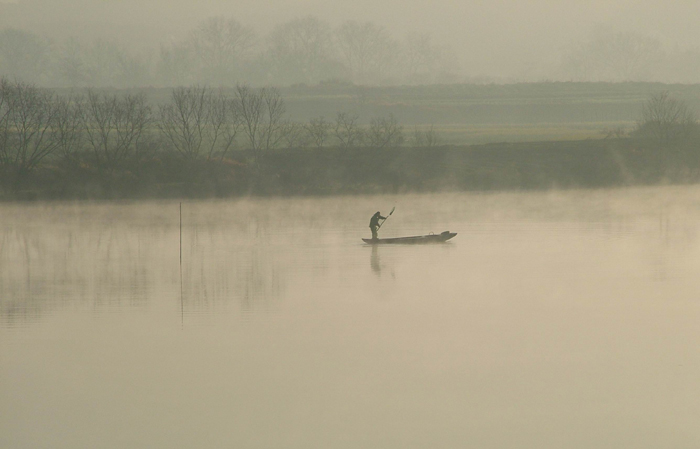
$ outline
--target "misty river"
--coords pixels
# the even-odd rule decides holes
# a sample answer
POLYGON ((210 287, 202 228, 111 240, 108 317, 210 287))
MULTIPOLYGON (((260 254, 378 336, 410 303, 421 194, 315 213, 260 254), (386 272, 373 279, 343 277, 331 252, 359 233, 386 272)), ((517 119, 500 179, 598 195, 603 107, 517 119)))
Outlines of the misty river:
POLYGON ((700 187, 675 186, 610 190, 225 200, 183 202, 180 228, 180 202, 8 203, 0 205, 0 447, 5 448, 647 448, 698 448, 700 437, 700 187), (455 239, 443 244, 374 246, 362 244, 373 212, 385 213, 397 209, 380 230, 380 238, 457 231, 455 239))

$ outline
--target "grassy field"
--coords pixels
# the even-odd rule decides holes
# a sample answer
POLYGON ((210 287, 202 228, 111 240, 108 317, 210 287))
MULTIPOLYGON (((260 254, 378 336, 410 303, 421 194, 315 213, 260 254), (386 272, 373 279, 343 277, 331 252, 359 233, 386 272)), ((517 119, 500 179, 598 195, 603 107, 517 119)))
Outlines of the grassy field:
MULTIPOLYGON (((294 121, 304 122, 322 116, 332 121, 338 112, 350 112, 358 115, 361 123, 367 124, 373 117, 384 117, 393 114, 409 136, 414 127, 424 128, 432 125, 439 133, 443 143, 455 145, 503 142, 525 142, 549 140, 574 140, 603 138, 605 129, 621 127, 631 130, 634 126, 643 104, 651 94, 666 90, 673 96, 686 102, 692 108, 700 112, 700 85, 672 85, 657 83, 607 83, 544 82, 537 83, 473 85, 455 85, 376 87, 357 86, 341 83, 329 83, 313 86, 297 86, 282 88, 281 93, 286 103, 288 118, 294 121)), ((161 104, 169 101, 171 89, 159 88, 144 88, 133 90, 145 93, 153 104, 161 104)), ((223 89, 232 95, 234 89, 223 89)))
POLYGON ((299 86, 282 90, 290 115, 299 121, 319 116, 331 118, 339 111, 348 111, 358 114, 363 122, 368 122, 372 117, 394 115, 409 133, 415 127, 434 125, 446 144, 477 144, 497 142, 522 142, 548 140, 573 140, 602 138, 606 129, 621 127, 632 130, 643 104, 652 93, 667 90, 674 96, 683 100, 700 112, 700 85, 667 85, 655 83, 528 83, 507 85, 457 85, 402 87, 365 87, 334 85, 309 87, 299 86))
MULTIPOLYGON (((604 138, 607 134, 606 130, 617 127, 622 127, 628 131, 632 130, 635 125, 635 121, 610 121, 608 122, 552 123, 502 125, 498 124, 476 124, 472 125, 460 124, 443 124, 435 125, 433 129, 439 134, 441 143, 452 145, 468 144, 466 145, 509 142, 567 141, 604 138)), ((406 131, 410 135, 414 127, 407 127, 406 131)), ((425 129, 427 125, 415 125, 420 129, 425 129)))

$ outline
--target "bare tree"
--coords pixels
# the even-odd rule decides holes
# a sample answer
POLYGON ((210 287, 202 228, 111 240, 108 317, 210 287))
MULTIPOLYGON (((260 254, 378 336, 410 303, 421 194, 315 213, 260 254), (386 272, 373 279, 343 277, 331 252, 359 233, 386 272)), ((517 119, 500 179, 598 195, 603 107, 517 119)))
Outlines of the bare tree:
POLYGON ((340 26, 336 33, 336 41, 343 57, 343 61, 351 71, 354 81, 358 83, 380 82, 385 74, 386 70, 394 63, 399 52, 397 43, 393 40, 385 29, 370 22, 361 23, 354 21, 347 21, 340 26))
POLYGON ((175 42, 168 45, 162 44, 160 48, 159 58, 156 65, 156 75, 160 82, 167 86, 178 86, 190 84, 196 81, 197 75, 196 71, 192 68, 196 66, 195 57, 190 46, 183 42, 175 42))
POLYGON ((11 107, 10 96, 12 95, 10 82, 4 77, 0 77, 0 164, 5 165, 5 158, 3 155, 9 152, 10 139, 11 133, 10 121, 11 107))
POLYGON ((54 133, 57 111, 53 94, 41 90, 33 85, 20 82, 10 82, 5 79, 0 79, 0 165, 7 171, 11 172, 16 182, 20 182, 28 174, 37 167, 42 160, 54 152, 59 145, 54 133))
POLYGON ((114 87, 121 88, 142 85, 148 82, 150 75, 150 67, 145 59, 133 54, 123 46, 114 41, 98 39, 88 45, 84 45, 74 39, 69 39, 57 50, 57 62, 54 81, 59 85, 71 87, 114 87))
POLYGON ((50 42, 32 33, 18 29, 8 28, 0 31, 0 76, 9 76, 32 83, 44 82, 49 69, 51 49, 50 42))
POLYGON ((358 123, 359 118, 357 115, 344 112, 338 112, 334 124, 334 134, 338 141, 341 148, 351 148, 361 146, 365 139, 365 134, 358 123))
POLYGON ((265 144, 264 149, 269 150, 277 147, 282 138, 282 133, 284 126, 283 118, 286 111, 286 106, 280 92, 275 88, 267 87, 259 90, 264 106, 263 139, 265 144))
POLYGON ((239 115, 244 132, 255 155, 256 164, 259 164, 260 151, 275 148, 283 140, 286 123, 283 119, 286 109, 283 99, 277 89, 269 87, 253 89, 246 85, 237 85, 235 93, 235 107, 239 115))
POLYGON ((226 85, 242 77, 246 60, 249 56, 256 43, 256 36, 254 30, 232 18, 218 16, 207 18, 201 22, 182 40, 174 41, 161 46, 156 71, 158 76, 165 85, 180 85, 201 82, 221 86, 226 85))
POLYGON ((219 91, 216 95, 212 95, 209 110, 209 121, 211 129, 210 136, 210 140, 211 144, 207 156, 208 160, 212 159, 214 155, 218 153, 220 160, 223 160, 229 150, 236 144, 236 140, 241 124, 241 118, 235 105, 235 101, 219 91))
POLYGON ((310 120, 308 124, 305 125, 306 132, 312 145, 313 145, 317 148, 321 148, 327 140, 331 126, 330 122, 326 121, 324 117, 318 117, 310 120))
POLYGON ((617 125, 619 126, 608 127, 604 127, 601 133, 604 137, 604 139, 617 138, 617 139, 625 137, 627 134, 627 128, 623 125, 617 125))
POLYGON ((252 28, 243 25, 235 19, 220 16, 209 18, 200 23, 192 32, 189 37, 188 44, 199 67, 199 78, 211 83, 222 84, 231 82, 231 78, 235 78, 241 61, 255 44, 255 34, 252 28))
POLYGON ((309 137, 306 129, 304 125, 300 123, 287 120, 284 124, 282 131, 282 140, 286 148, 304 148, 308 146, 309 142, 309 137))
POLYGON ((141 140, 151 121, 151 108, 146 102, 145 95, 135 95, 127 94, 119 96, 105 94, 101 95, 89 90, 83 118, 83 125, 86 140, 93 153, 99 169, 104 170, 111 174, 131 157, 139 155, 141 140))
POLYGON ((414 127, 414 130, 412 138, 412 145, 415 147, 432 148, 438 145, 440 141, 439 137, 437 133, 434 129, 434 125, 431 124, 429 128, 424 130, 419 129, 418 127, 414 127))
POLYGON ((409 33, 402 45, 401 60, 407 82, 414 84, 430 82, 442 54, 442 49, 438 46, 433 44, 430 34, 409 33))
POLYGON ((194 86, 173 89, 171 96, 171 103, 160 106, 160 118, 158 125, 161 132, 180 154, 189 159, 197 159, 204 153, 209 161, 217 152, 222 159, 228 151, 234 144, 241 123, 240 117, 232 99, 228 98, 221 92, 215 93, 208 87, 194 86))
POLYGON ((58 85, 76 87, 78 86, 83 87, 88 87, 88 77, 85 59, 85 50, 82 44, 75 38, 69 38, 61 44, 57 50, 54 80, 58 85))
POLYGON ((262 97, 253 89, 247 85, 237 85, 235 92, 235 106, 241 118, 244 132, 248 138, 250 146, 256 153, 262 147, 261 138, 264 116, 262 97))
POLYGON ((391 113, 388 118, 375 118, 371 120, 367 136, 369 146, 379 148, 394 147, 402 145, 404 141, 403 126, 399 125, 394 116, 391 113))
POLYGON ((207 87, 191 86, 174 89, 171 94, 171 104, 160 105, 158 126, 161 132, 177 151, 185 157, 191 159, 199 158, 205 139, 209 95, 207 87))
POLYGON ((635 131, 635 135, 650 137, 663 144, 674 143, 692 136, 699 132, 699 127, 697 115, 685 102, 671 97, 666 90, 650 97, 644 105, 641 112, 641 116, 637 123, 635 131))
POLYGON ((309 16, 277 25, 270 36, 270 50, 271 62, 278 80, 288 83, 316 83, 324 79, 336 76, 340 73, 339 64, 333 60, 333 40, 330 26, 313 16, 309 16))
POLYGON ((57 142, 58 150, 63 156, 65 160, 75 163, 77 159, 76 155, 81 147, 83 135, 83 124, 82 120, 84 108, 84 99, 80 96, 70 95, 66 97, 56 97, 55 102, 56 112, 53 130, 53 137, 57 142))

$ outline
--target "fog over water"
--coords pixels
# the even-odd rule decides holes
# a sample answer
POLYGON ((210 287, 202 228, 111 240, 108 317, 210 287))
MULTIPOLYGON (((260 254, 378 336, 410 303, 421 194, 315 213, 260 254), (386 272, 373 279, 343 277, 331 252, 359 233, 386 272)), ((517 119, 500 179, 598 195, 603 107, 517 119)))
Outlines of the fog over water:
POLYGON ((179 202, 3 204, 0 210, 0 448, 238 447, 253 448, 372 447, 593 448, 696 448, 700 442, 699 328, 700 192, 696 186, 529 193, 378 196, 183 202, 182 269, 179 263, 179 202), (380 231, 381 238, 450 230, 459 234, 447 244, 373 247, 362 244, 370 215, 378 208, 385 213, 395 204, 396 210, 380 231))
MULTIPOLYGON (((628 80, 687 81, 696 62, 700 32, 696 26, 698 18, 697 3, 691 0, 669 2, 644 0, 571 2, 562 0, 506 1, 499 2, 438 0, 430 3, 384 0, 380 2, 327 0, 302 1, 296 0, 236 1, 210 0, 201 2, 152 0, 141 1, 41 0, 0 1, 0 27, 11 27, 29 30, 57 40, 73 37, 88 41, 100 38, 115 40, 133 50, 157 52, 159 45, 183 38, 199 21, 212 16, 232 17, 255 30, 262 42, 275 26, 286 21, 313 15, 335 27, 348 20, 370 21, 386 28, 399 41, 409 32, 428 33, 459 66, 460 78, 481 77, 497 80, 513 80, 578 79, 577 71, 561 67, 576 45, 595 44, 596 37, 627 33, 639 42, 614 51, 638 51, 640 39, 650 39, 667 53, 663 62, 656 61, 654 74, 625 74, 628 80), (664 72, 663 67, 680 64, 675 60, 685 58, 687 65, 675 73, 664 72)), ((586 59, 600 57, 601 47, 592 46, 586 59)), ((613 74, 597 73, 583 78, 614 78, 613 74)), ((619 45, 618 41, 607 39, 610 46, 619 45)), ((645 57, 654 55, 645 49, 645 57)))
POLYGON ((243 448, 494 448, 697 449, 700 445, 700 152, 700 12, 697 1, 436 0, 432 2, 308 0, 0 0, 0 449, 243 448), (366 245, 370 216, 396 207, 379 231, 381 238, 457 233, 448 243, 426 245, 366 245))

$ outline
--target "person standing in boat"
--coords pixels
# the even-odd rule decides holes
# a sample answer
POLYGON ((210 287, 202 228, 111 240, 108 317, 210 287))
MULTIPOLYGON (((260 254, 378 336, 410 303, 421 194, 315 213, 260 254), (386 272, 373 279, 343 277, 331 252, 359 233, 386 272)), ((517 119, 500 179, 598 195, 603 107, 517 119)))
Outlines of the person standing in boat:
POLYGON ((369 225, 370 229, 371 229, 372 237, 373 241, 378 239, 378 233, 377 233, 379 226, 380 228, 379 220, 386 220, 387 217, 385 217, 381 216, 380 212, 378 210, 371 218, 369 225))

